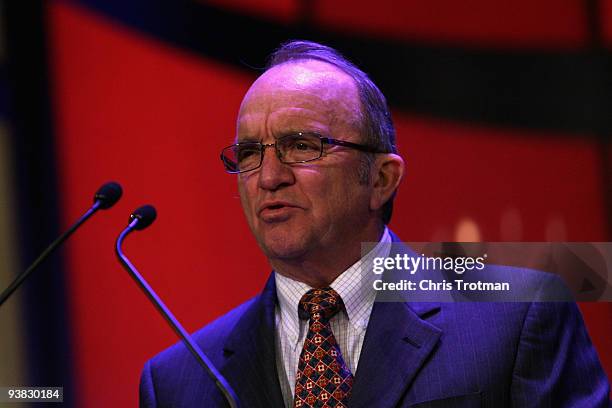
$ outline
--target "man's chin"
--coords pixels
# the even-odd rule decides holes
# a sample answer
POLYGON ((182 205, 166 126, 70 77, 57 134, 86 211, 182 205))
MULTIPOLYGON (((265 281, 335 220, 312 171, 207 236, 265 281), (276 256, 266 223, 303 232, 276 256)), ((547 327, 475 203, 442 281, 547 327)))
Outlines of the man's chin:
POLYGON ((305 240, 301 239, 296 239, 295 235, 293 236, 285 234, 269 234, 260 241, 260 246, 269 259, 290 260, 296 260, 302 258, 307 252, 307 247, 305 244, 305 240))
POLYGON ((302 259, 307 252, 303 246, 299 245, 280 245, 272 244, 266 246, 262 248, 267 257, 270 259, 287 260, 285 261, 294 260, 302 259))

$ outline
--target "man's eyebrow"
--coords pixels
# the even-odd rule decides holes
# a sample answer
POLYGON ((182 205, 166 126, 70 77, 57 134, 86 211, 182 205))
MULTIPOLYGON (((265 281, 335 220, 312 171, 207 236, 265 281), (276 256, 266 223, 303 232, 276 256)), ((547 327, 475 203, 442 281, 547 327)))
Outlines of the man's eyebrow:
POLYGON ((237 136, 235 140, 237 142, 235 143, 254 142, 260 142, 260 139, 254 136, 250 135, 245 135, 247 136, 237 136))
MULTIPOLYGON (((317 129, 313 129, 306 127, 308 128, 298 128, 280 131, 275 133, 272 137, 276 140, 285 136, 296 135, 300 133, 309 134, 323 135, 323 133, 317 129)), ((261 138, 251 135, 246 135, 242 136, 237 136, 235 139, 235 143, 256 142, 262 142, 261 138)))
POLYGON ((292 135, 296 135, 300 133, 305 134, 315 134, 320 135, 323 133, 319 130, 310 128, 300 128, 293 130, 293 129, 280 132, 274 136, 276 140, 277 139, 284 136, 292 135))

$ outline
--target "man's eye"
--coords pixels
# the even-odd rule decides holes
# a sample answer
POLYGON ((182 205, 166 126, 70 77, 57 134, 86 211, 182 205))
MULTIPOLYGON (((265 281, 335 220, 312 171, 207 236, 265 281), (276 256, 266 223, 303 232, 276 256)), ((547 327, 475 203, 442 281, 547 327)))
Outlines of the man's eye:
POLYGON ((304 142, 297 142, 294 144, 294 148, 297 150, 306 151, 314 148, 314 146, 304 142))
POLYGON ((258 155, 259 155, 259 150, 255 148, 249 147, 245 147, 243 148, 238 148, 236 152, 236 156, 238 161, 243 161, 253 157, 253 156, 258 155))
POLYGON ((319 140, 317 140, 306 138, 295 138, 288 141, 288 146, 292 149, 296 151, 304 151, 319 150, 320 146, 319 145, 319 140))

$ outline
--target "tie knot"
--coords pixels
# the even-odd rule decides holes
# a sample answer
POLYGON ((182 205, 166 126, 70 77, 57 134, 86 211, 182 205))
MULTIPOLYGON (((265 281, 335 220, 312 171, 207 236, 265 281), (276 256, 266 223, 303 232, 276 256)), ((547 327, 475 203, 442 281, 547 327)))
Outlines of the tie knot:
POLYGON ((307 292, 301 299, 299 305, 299 316, 303 319, 309 319, 318 320, 322 319, 329 320, 340 310, 343 305, 342 299, 337 292, 330 287, 319 289, 313 289, 307 292))

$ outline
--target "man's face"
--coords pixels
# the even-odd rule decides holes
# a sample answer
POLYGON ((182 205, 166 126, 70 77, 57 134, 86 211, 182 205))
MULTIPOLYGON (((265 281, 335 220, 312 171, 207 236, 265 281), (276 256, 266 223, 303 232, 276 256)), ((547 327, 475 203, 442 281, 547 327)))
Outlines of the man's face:
MULTIPOLYGON (((259 169, 237 175, 241 201, 248 223, 260 246, 270 259, 297 260, 310 258, 336 249, 341 250, 346 243, 357 239, 365 224, 371 221, 372 214, 369 207, 371 188, 368 184, 360 184, 358 175, 361 158, 358 151, 324 144, 324 154, 319 160, 297 164, 284 164, 279 161, 273 148, 266 148, 262 165, 259 169)), ((259 141, 263 143, 274 143, 277 138, 296 132, 315 132, 325 136, 357 143, 362 142, 359 133, 361 111, 357 88, 352 78, 332 65, 314 59, 282 64, 269 70, 254 83, 243 100, 237 120, 237 141, 259 141)))

